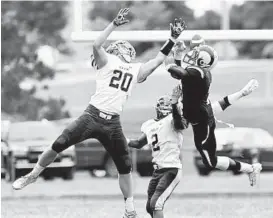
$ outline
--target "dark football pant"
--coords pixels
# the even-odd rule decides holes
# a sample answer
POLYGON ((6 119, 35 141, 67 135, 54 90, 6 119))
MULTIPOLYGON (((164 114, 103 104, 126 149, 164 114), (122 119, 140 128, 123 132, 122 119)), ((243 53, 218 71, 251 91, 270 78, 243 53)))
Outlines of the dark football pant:
POLYGON ((149 214, 153 217, 153 211, 158 210, 163 210, 165 202, 170 196, 173 191, 178 184, 181 176, 182 170, 177 168, 164 168, 162 169, 156 170, 154 171, 148 187, 148 199, 146 205, 146 209, 149 214))
POLYGON ((214 125, 210 125, 206 123, 197 123, 199 124, 192 125, 194 135, 194 139, 195 145, 201 156, 204 164, 208 169, 214 169, 217 163, 216 148, 217 145, 214 131, 215 129, 215 123, 214 125))
POLYGON ((194 134, 194 139, 195 145, 201 156, 204 164, 207 168, 211 169, 215 168, 216 164, 217 164, 216 147, 217 146, 216 141, 215 134, 214 132, 216 127, 215 120, 212 109, 210 104, 207 104, 202 106, 200 111, 202 112, 195 117, 198 117, 198 121, 196 123, 192 123, 193 132, 194 134))
POLYGON ((126 174, 130 173, 132 166, 126 139, 123 133, 120 121, 120 115, 110 115, 100 111, 95 106, 89 105, 81 116, 74 121, 68 125, 62 133, 52 145, 52 149, 59 153, 71 146, 87 139, 94 138, 100 141, 112 158, 120 174, 126 174))

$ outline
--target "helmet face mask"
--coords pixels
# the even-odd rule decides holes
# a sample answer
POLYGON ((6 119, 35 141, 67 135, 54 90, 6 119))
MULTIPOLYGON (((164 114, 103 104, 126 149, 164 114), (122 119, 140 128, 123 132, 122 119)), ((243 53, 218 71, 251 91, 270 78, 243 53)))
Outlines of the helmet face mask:
POLYGON ((187 53, 184 57, 183 62, 193 66, 197 66, 203 69, 211 70, 216 64, 218 60, 218 56, 216 52, 212 47, 206 45, 202 45, 197 47, 187 53))
POLYGON ((130 63, 134 58, 135 60, 136 53, 134 48, 129 42, 121 40, 119 40, 110 44, 106 50, 107 53, 112 54, 117 56, 124 61, 128 63, 130 63))
POLYGON ((172 112, 171 99, 169 96, 163 96, 159 98, 157 102, 156 107, 157 119, 161 119, 165 117, 171 113, 172 112))

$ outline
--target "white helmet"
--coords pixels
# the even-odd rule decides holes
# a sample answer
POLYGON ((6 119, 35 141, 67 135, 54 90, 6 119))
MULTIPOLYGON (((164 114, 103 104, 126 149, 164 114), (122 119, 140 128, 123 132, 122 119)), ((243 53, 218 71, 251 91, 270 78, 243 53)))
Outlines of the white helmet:
POLYGON ((195 66, 209 70, 210 70, 215 66, 218 61, 218 56, 215 50, 211 47, 207 45, 201 45, 197 47, 196 47, 188 52, 183 59, 183 63, 184 62, 190 65, 195 66))
POLYGON ((134 47, 128 42, 123 40, 119 40, 112 43, 107 47, 106 52, 116 55, 121 58, 126 62, 128 63, 132 61, 135 58, 136 54, 134 47))

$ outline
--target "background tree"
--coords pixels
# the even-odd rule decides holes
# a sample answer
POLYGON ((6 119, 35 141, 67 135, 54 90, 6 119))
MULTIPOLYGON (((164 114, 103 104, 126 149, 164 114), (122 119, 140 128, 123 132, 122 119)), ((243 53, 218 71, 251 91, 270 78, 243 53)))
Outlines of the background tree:
MULTIPOLYGON (((187 7, 183 1, 155 1, 151 2, 145 1, 131 1, 127 2, 121 1, 119 2, 103 1, 91 2, 92 6, 89 15, 90 20, 92 24, 92 29, 97 30, 102 30, 114 17, 121 7, 130 7, 131 11, 130 16, 131 23, 128 25, 124 25, 123 29, 132 29, 136 30, 149 29, 168 29, 168 23, 171 22, 174 17, 182 17, 188 23, 188 29, 220 29, 221 22, 221 18, 220 14, 214 11, 207 11, 200 17, 194 17, 193 10, 187 7)), ((273 2, 247 1, 240 5, 233 5, 230 12, 230 23, 231 29, 273 29, 273 2)), ((233 42, 236 46, 239 52, 239 55, 254 58, 261 57, 263 50, 269 42, 248 42, 233 42)), ((138 55, 143 53, 144 58, 155 53, 159 46, 158 43, 133 43, 137 51, 138 55)))
MULTIPOLYGON (((231 29, 273 29, 273 2, 261 1, 248 1, 243 4, 239 6, 235 5, 231 8, 230 15, 230 25, 231 29)), ((252 42, 246 41, 248 42, 240 42, 237 46, 241 55, 249 56, 252 58, 261 58, 263 49, 267 46, 268 42, 252 42)))
MULTIPOLYGON (((55 73, 54 70, 46 66, 41 62, 37 61, 37 56, 36 51, 40 45, 49 45, 59 50, 60 52, 68 54, 69 50, 64 39, 61 34, 61 30, 66 26, 66 19, 65 8, 68 2, 62 1, 58 2, 52 1, 17 1, 3 1, 1 4, 1 43, 2 47, 1 54, 1 68, 2 72, 1 83, 2 86, 1 93, 2 102, 1 107, 2 111, 11 114, 21 114, 26 119, 34 120, 38 118, 39 110, 45 106, 48 102, 34 97, 35 87, 28 91, 21 89, 20 84, 24 79, 29 78, 40 80, 47 78, 53 78, 55 73)), ((60 102, 56 101, 56 104, 61 104, 60 102)))
MULTIPOLYGON (((187 22, 191 22, 194 20, 193 11, 186 6, 184 2, 170 1, 130 1, 126 2, 122 1, 99 1, 97 2, 91 2, 92 6, 89 13, 89 17, 91 24, 92 30, 101 30, 105 28, 114 18, 117 14, 120 8, 125 7, 129 7, 130 9, 129 17, 130 23, 121 27, 120 30, 141 30, 145 29, 150 30, 157 30, 155 29, 163 30, 168 30, 169 26, 169 23, 173 21, 174 17, 181 17, 187 22)), ((158 53, 158 49, 159 44, 151 42, 132 42, 132 43, 136 49, 137 56, 147 52, 150 54, 150 49, 154 48, 158 53)))

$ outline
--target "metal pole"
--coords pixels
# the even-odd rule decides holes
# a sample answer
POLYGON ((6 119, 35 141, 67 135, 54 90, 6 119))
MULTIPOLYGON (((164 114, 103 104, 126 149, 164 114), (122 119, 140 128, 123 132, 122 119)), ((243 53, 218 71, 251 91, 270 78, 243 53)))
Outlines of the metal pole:
MULTIPOLYGON (((222 30, 226 30, 230 29, 230 18, 229 16, 230 12, 230 8, 227 1, 225 0, 221 0, 223 1, 220 1, 222 11, 221 28, 222 30)), ((228 49, 228 41, 223 41, 223 58, 226 59, 227 59, 228 55, 227 57, 227 52, 226 52, 228 49)))
POLYGON ((71 5, 72 5, 73 10, 74 22, 74 31, 77 32, 82 32, 83 23, 82 10, 82 0, 74 0, 71 5))

